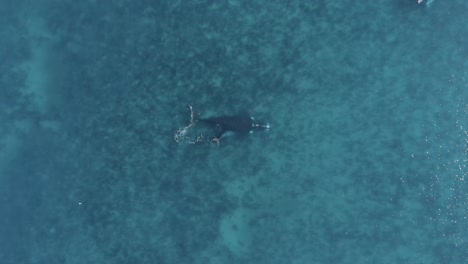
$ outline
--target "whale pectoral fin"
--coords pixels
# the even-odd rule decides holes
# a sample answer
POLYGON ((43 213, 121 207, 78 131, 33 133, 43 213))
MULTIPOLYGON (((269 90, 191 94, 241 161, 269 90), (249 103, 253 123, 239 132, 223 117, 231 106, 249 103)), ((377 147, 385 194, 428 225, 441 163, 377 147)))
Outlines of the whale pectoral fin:
POLYGON ((217 124, 215 125, 214 125, 208 134, 210 134, 210 137, 217 138, 222 138, 225 131, 225 130, 222 125, 218 124, 217 124))

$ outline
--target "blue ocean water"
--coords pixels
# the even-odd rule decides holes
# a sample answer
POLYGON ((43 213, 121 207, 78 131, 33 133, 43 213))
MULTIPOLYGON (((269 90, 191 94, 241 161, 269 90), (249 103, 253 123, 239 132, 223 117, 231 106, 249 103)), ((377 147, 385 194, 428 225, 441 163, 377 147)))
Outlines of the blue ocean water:
MULTIPOLYGON (((418 0, 345 1, 125 1, 23 1, 3 0, 0 4, 0 216, 0 263, 212 263, 468 263, 468 58, 468 2, 432 0, 418 4, 418 0), (218 144, 192 144, 174 141, 174 132, 190 124, 190 104, 203 117, 249 112, 254 118, 270 123, 271 129, 241 137, 227 137, 218 144)), ((196 138, 200 130, 189 127, 187 137, 196 138)))

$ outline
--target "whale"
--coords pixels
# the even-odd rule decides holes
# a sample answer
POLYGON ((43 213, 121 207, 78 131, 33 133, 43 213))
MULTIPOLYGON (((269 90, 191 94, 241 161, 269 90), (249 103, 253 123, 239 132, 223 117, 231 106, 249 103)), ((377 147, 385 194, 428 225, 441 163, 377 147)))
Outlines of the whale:
POLYGON ((266 123, 256 120, 247 113, 241 113, 241 114, 229 116, 221 116, 205 118, 199 119, 198 122, 210 127, 213 131, 213 140, 218 141, 222 138, 235 135, 245 135, 257 131, 268 130, 270 127, 269 123, 266 123))

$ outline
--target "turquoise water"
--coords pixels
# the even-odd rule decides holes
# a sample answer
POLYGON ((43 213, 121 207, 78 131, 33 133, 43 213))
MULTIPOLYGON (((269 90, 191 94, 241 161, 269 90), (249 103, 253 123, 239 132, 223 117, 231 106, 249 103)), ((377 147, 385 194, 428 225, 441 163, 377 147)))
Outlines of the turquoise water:
MULTIPOLYGON (((6 1, 0 5, 0 108, 0 263, 226 263, 468 263, 468 99, 468 2, 460 0, 423 2, 398 0, 368 1, 112 1, 6 1), (173 132, 189 124, 191 104, 204 117, 235 114, 246 111, 259 120, 270 122, 270 130, 221 140, 220 145, 175 143, 173 132)), ((199 130, 190 130, 195 138, 199 130)))

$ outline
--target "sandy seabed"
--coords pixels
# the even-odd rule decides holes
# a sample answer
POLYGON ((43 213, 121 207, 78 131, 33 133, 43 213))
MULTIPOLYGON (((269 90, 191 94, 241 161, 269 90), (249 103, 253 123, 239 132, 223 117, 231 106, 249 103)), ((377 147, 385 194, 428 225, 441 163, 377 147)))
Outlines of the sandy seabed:
POLYGON ((41 5, 7 4, 2 19, 3 58, 0 99, 2 111, 0 144, 0 189, 2 196, 0 227, 0 258, 9 263, 431 263, 467 263, 467 141, 468 113, 466 17, 468 6, 462 1, 433 1, 429 8, 414 1, 384 1, 360 3, 353 1, 326 2, 232 1, 221 2, 202 1, 114 2, 108 5, 100 1, 44 1, 41 5), (247 111, 256 118, 270 123, 272 129, 242 138, 227 138, 216 144, 177 144, 172 134, 190 120, 189 105, 195 105, 203 117, 247 111))

